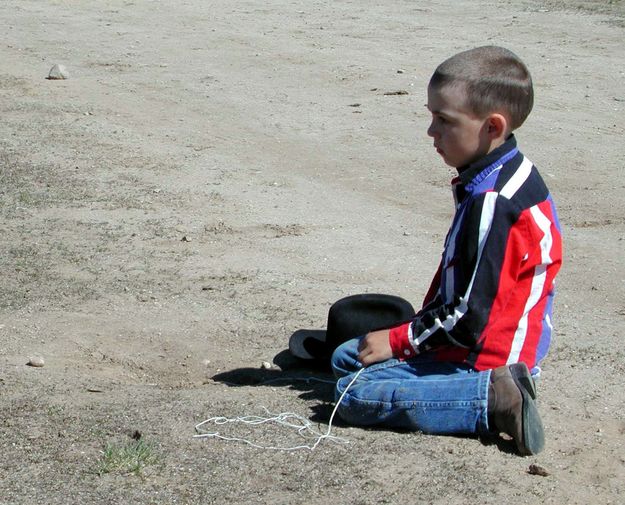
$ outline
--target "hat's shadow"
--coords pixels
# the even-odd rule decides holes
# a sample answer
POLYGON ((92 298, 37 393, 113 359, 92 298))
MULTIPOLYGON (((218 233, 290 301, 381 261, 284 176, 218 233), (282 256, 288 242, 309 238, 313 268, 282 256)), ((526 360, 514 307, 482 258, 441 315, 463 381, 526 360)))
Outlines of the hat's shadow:
MULTIPOLYGON (((328 421, 333 409, 335 379, 327 361, 320 362, 313 360, 302 360, 293 356, 287 348, 274 356, 273 361, 274 367, 268 369, 247 367, 239 368, 216 374, 211 379, 231 387, 285 387, 299 392, 298 397, 304 400, 318 400, 323 403, 311 407, 312 412, 311 421, 328 421)), ((314 333, 321 330, 296 330, 300 332, 314 333)))

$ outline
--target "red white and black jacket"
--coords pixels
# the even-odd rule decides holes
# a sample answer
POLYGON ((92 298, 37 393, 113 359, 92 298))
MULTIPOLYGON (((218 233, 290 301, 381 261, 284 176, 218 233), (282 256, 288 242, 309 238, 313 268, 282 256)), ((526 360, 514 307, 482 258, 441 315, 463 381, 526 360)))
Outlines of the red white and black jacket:
POLYGON ((518 151, 515 138, 511 136, 504 144, 479 161, 464 168, 452 182, 456 205, 456 212, 446 239, 441 261, 422 308, 411 321, 391 329, 390 344, 396 357, 406 359, 424 352, 431 352, 441 360, 467 363, 479 371, 524 361, 530 369, 538 365, 548 351, 552 330, 551 319, 555 277, 562 262, 562 245, 561 230, 552 198, 536 167, 518 151))

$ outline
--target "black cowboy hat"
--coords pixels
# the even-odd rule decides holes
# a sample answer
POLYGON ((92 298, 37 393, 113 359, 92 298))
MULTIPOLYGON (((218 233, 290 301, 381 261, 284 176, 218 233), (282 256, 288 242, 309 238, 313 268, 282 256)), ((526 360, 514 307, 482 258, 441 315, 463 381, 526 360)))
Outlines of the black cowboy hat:
POLYGON ((293 356, 305 360, 327 361, 335 349, 344 342, 353 338, 362 336, 374 330, 390 328, 410 319, 415 315, 415 311, 411 304, 402 298, 392 295, 366 293, 354 295, 338 300, 330 307, 328 315, 327 330, 313 330, 301 329, 293 333, 289 341, 289 350, 293 356))

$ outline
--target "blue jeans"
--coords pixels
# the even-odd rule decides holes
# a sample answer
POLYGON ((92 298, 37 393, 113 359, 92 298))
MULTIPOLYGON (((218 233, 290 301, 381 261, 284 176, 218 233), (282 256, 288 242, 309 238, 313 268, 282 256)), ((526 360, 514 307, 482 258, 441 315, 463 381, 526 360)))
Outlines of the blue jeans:
MULTIPOLYGON (((364 369, 342 399, 337 411, 342 419, 353 425, 381 425, 398 428, 402 428, 436 434, 488 433, 487 402, 490 371, 478 372, 468 365, 434 360, 431 354, 425 353, 405 361, 393 359, 372 365, 364 369)), ((359 339, 352 339, 339 346, 332 355, 332 367, 337 380, 335 395, 337 402, 355 375, 364 366, 357 360, 359 339)))

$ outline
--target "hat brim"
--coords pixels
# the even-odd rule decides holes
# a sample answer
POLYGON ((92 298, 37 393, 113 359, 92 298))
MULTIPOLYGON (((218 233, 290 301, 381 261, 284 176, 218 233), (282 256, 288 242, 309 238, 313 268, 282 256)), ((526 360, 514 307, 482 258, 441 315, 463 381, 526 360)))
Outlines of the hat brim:
POLYGON ((326 338, 326 330, 321 330, 301 329, 294 332, 289 339, 289 350, 292 355, 303 360, 316 360, 325 358, 327 353, 326 338))

